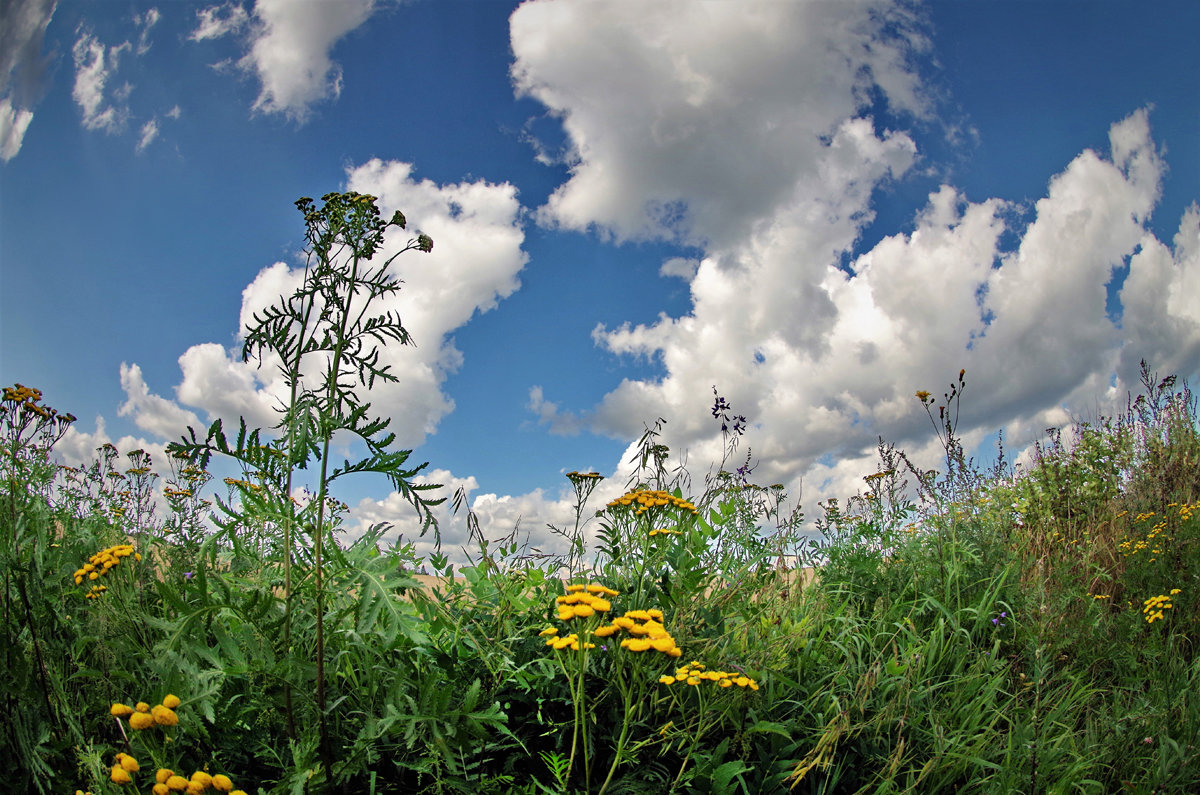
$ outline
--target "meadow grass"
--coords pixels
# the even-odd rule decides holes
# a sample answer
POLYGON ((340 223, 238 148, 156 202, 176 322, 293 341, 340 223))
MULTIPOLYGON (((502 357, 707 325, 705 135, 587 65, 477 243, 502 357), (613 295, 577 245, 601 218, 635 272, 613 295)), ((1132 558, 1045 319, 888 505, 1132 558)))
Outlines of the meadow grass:
MULTIPOLYGON (((273 343, 295 381, 294 397, 273 436, 242 427, 232 444, 217 427, 172 447, 171 474, 159 485, 148 453, 103 447, 90 467, 57 466, 52 450, 75 418, 52 410, 31 387, 6 387, 0 407, 0 562, 4 572, 0 742, 4 791, 50 793, 303 792, 690 793, 1184 793, 1200 791, 1200 436, 1196 403, 1187 385, 1143 373, 1143 392, 1120 414, 1049 434, 1026 467, 977 466, 961 449, 954 423, 967 381, 961 372, 941 401, 917 394, 944 443, 944 466, 931 473, 885 442, 859 493, 822 504, 815 546, 780 486, 755 486, 750 456, 738 450, 745 421, 715 394, 728 453, 697 486, 648 427, 625 495, 601 506, 590 501, 599 475, 570 472, 578 508, 556 556, 535 554, 512 537, 489 541, 471 516, 472 558, 465 566, 383 542, 386 526, 338 543, 344 510, 322 483, 308 502, 290 500, 292 469, 308 456, 327 461, 321 434, 348 427, 368 440, 369 457, 340 471, 388 470, 406 487, 413 473, 353 394, 339 365, 310 393, 299 376, 306 351, 328 355, 342 332, 311 328, 296 346, 292 324, 273 343), (243 475, 214 488, 206 464, 217 453, 240 463, 243 475), (151 496, 161 487, 167 504, 160 518, 151 496)), ((327 258, 308 292, 281 303, 281 314, 338 303, 331 251, 318 228, 312 249, 327 258)), ((326 197, 326 215, 305 204, 306 220, 371 227, 370 198, 326 197)), ((415 509, 428 515, 431 498, 409 490, 415 509)))

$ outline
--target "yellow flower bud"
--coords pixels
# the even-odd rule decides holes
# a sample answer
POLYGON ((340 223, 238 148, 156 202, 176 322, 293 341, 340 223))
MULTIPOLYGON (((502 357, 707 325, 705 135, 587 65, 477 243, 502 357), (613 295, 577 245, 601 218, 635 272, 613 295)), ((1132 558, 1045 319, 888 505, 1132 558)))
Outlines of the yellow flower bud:
POLYGON ((181 701, 178 697, 173 694, 168 694, 162 701, 162 705, 170 709, 175 709, 180 705, 181 701))
POLYGON ((128 772, 120 766, 113 766, 111 769, 110 777, 113 782, 120 785, 131 783, 132 779, 128 772))

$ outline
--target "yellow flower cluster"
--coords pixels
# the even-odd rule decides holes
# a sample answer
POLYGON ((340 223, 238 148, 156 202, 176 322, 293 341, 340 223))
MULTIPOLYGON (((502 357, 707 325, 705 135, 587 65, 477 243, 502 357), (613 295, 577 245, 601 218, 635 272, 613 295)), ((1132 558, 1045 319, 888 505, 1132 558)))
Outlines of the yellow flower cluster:
POLYGON ((164 495, 168 498, 184 498, 191 497, 193 494, 191 490, 186 488, 180 489, 169 487, 165 487, 163 491, 164 495))
POLYGON ((649 537, 654 537, 658 535, 682 535, 681 531, 667 528, 663 528, 661 529, 654 529, 649 532, 649 537))
POLYGON ((117 718, 127 717, 131 728, 139 731, 144 730, 156 725, 163 726, 174 726, 178 724, 178 715, 174 710, 180 705, 181 701, 178 697, 172 694, 167 694, 161 704, 152 707, 145 702, 138 702, 134 708, 122 703, 113 703, 110 708, 110 714, 117 718))
POLYGON ((209 789, 234 795, 246 795, 245 791, 233 789, 233 783, 229 777, 223 774, 211 775, 204 771, 194 771, 190 779, 177 774, 170 769, 160 768, 156 773, 156 783, 153 788, 154 795, 168 795, 172 792, 181 792, 187 795, 199 795, 209 789))
POLYGON ((555 598, 558 606, 558 619, 562 621, 569 621, 575 618, 587 618, 599 613, 608 612, 611 608, 611 603, 606 597, 616 596, 620 593, 597 583, 585 584, 571 584, 566 587, 568 594, 555 598))
POLYGON ((114 759, 114 763, 110 771, 110 779, 118 785, 132 783, 132 778, 131 774, 139 771, 140 767, 136 759, 128 754, 122 753, 117 753, 114 759))
POLYGON ((261 491, 261 486, 260 485, 244 480, 231 477, 224 478, 224 483, 228 486, 245 488, 254 491, 261 491))
POLYGON ((663 624, 663 614, 659 609, 627 611, 624 615, 613 620, 611 624, 598 627, 592 632, 597 637, 609 637, 623 631, 631 635, 620 642, 622 648, 638 653, 653 650, 675 657, 681 656, 682 652, 671 635, 666 630, 663 624))
POLYGON ((706 681, 715 683, 718 687, 725 688, 736 686, 758 691, 759 687, 755 680, 738 672, 712 671, 705 670, 705 666, 697 661, 693 661, 686 666, 679 668, 673 676, 667 675, 660 677, 659 682, 668 685, 682 682, 692 686, 697 686, 706 681))
POLYGON ((635 515, 640 515, 654 508, 663 507, 672 507, 695 514, 699 513, 697 509, 691 502, 677 497, 665 491, 655 490, 635 489, 608 503, 607 508, 614 509, 632 507, 635 515))
POLYGON ((1151 624, 1164 618, 1164 610, 1174 608, 1170 598, 1182 592, 1181 589, 1171 589, 1169 595, 1158 595, 1150 598, 1144 601, 1143 613, 1147 623, 1151 624))
POLYGON ((575 632, 565 636, 558 637, 558 629, 550 627, 544 630, 538 635, 542 637, 547 637, 546 645, 552 647, 557 651, 568 649, 574 651, 578 651, 581 647, 587 649, 595 648, 595 644, 591 643, 586 643, 580 644, 578 636, 575 632))
MULTIPOLYGON (((97 580, 119 564, 122 559, 131 556, 137 561, 141 561, 142 556, 134 551, 134 547, 130 544, 122 544, 108 547, 91 556, 85 565, 73 573, 73 580, 76 585, 82 584, 85 578, 92 581, 97 580)), ((96 597, 89 594, 90 598, 96 597)))

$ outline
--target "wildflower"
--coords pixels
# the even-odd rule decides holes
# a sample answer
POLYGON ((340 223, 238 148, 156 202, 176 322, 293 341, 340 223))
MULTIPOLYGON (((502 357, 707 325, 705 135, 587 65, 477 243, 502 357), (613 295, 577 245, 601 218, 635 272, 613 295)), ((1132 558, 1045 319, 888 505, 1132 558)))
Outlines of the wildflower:
POLYGON ((181 704, 181 700, 173 694, 168 694, 162 701, 163 706, 172 709, 176 709, 181 704))
POLYGON ((177 775, 172 775, 165 782, 168 788, 173 791, 185 791, 188 785, 188 780, 181 776, 177 775))
POLYGON ((142 713, 146 713, 150 712, 150 705, 145 702, 138 702, 135 707, 135 711, 142 713))
POLYGON ((548 627, 539 632, 539 637, 548 637, 557 635, 559 631, 556 627, 548 627))
POLYGON ((138 763, 135 758, 127 754, 121 753, 116 755, 116 762, 129 773, 138 772, 140 768, 138 763))
POLYGON ((113 703, 110 709, 110 714, 118 718, 130 716, 134 712, 133 708, 121 703, 113 703))
POLYGON ((155 777, 157 783, 165 783, 174 774, 173 770, 161 768, 157 770, 155 777))
POLYGON ((211 775, 203 771, 196 771, 192 774, 191 781, 194 783, 199 783, 202 789, 207 789, 212 783, 213 779, 211 775))
POLYGON ((232 783, 229 777, 222 774, 212 776, 212 787, 221 792, 230 792, 232 789, 232 783))
POLYGON ((614 634, 621 629, 615 625, 603 625, 593 630, 592 634, 598 637, 608 637, 614 634))
POLYGON ((167 726, 173 726, 178 725, 178 716, 174 711, 162 705, 158 705, 153 708, 151 712, 154 722, 160 725, 167 726))
POLYGON ((136 712, 129 716, 129 721, 131 728, 141 731, 155 725, 155 720, 151 715, 141 712, 136 712))
POLYGON ((169 787, 164 783, 156 783, 152 788, 153 795, 169 795, 170 791, 169 787))
POLYGON ((110 777, 113 782, 119 785, 128 784, 132 782, 132 779, 128 771, 118 765, 111 768, 110 777))

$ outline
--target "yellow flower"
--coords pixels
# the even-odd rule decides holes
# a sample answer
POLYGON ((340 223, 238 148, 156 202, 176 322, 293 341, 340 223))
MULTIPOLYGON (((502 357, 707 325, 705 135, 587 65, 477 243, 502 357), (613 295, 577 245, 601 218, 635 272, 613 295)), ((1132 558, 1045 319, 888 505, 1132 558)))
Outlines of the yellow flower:
POLYGON ((567 592, 570 593, 579 592, 584 590, 586 586, 583 584, 568 584, 566 587, 567 592))
POLYGON ((172 775, 165 782, 170 790, 175 791, 184 791, 187 787, 189 783, 188 780, 181 776, 177 775, 172 775))
POLYGON ((132 782, 132 778, 126 770, 120 766, 113 766, 110 773, 110 777, 113 782, 119 785, 127 784, 132 782))
POLYGON ((671 651, 671 649, 675 647, 675 642, 669 635, 651 640, 650 645, 657 651, 666 653, 671 651))
POLYGON ((110 709, 110 714, 116 717, 126 717, 134 713, 133 708, 121 703, 113 703, 110 709))
POLYGON ((572 607, 572 610, 575 617, 586 618, 594 615, 595 611, 591 606, 584 604, 577 604, 572 607))
POLYGON ((726 678, 722 678, 718 681, 718 685, 723 688, 727 688, 733 685, 732 679, 726 678))
POLYGON ((173 694, 168 694, 162 701, 162 705, 170 709, 176 709, 181 704, 181 700, 173 694))
POLYGON ((548 627, 539 632, 539 637, 548 637, 557 635, 559 630, 553 627, 548 627))
POLYGON ((687 678, 686 684, 694 686, 699 685, 702 680, 697 677, 692 676, 687 678))
POLYGON ((169 787, 164 783, 157 783, 153 786, 152 791, 153 795, 169 795, 170 791, 169 787))
POLYGON ((198 782, 193 780, 189 782, 185 790, 185 795, 202 795, 206 788, 198 782))
POLYGON ((149 714, 141 712, 136 712, 129 716, 130 727, 139 731, 149 728, 155 724, 154 718, 149 714))
POLYGON ((191 781, 194 783, 199 783, 202 788, 208 788, 212 783, 212 776, 206 772, 202 771, 194 771, 191 777, 191 781))
POLYGON ((119 754, 117 757, 118 764, 125 770, 131 773, 139 771, 140 767, 135 758, 126 754, 119 754))
POLYGON ((173 726, 178 725, 178 715, 172 710, 162 705, 158 705, 152 709, 152 716, 155 723, 165 726, 173 726))
POLYGON ((575 616, 574 609, 563 609, 558 612, 557 616, 560 621, 567 621, 572 620, 575 616))
POLYGON ((659 677, 659 683, 665 684, 669 685, 675 683, 676 680, 675 677, 668 675, 664 675, 659 677))
POLYGON ((142 713, 146 713, 150 712, 150 705, 145 702, 138 702, 135 707, 135 711, 142 713))
POLYGON ((230 792, 232 789, 232 783, 229 777, 222 774, 219 774, 212 777, 212 785, 214 789, 223 792, 230 792))
POLYGON ((246 791, 239 790, 235 790, 230 793, 230 795, 247 795, 246 791))
POLYGON ((619 631, 619 627, 615 625, 603 625, 593 630, 593 635, 600 637, 608 637, 619 631))

